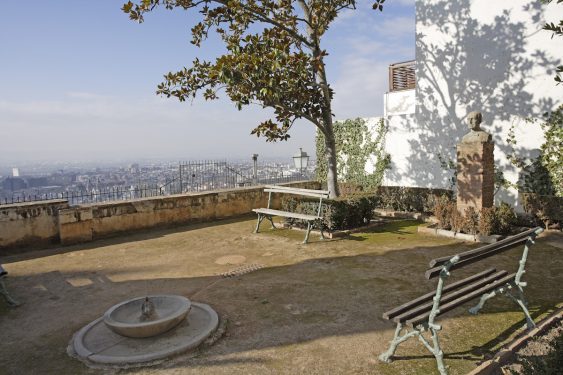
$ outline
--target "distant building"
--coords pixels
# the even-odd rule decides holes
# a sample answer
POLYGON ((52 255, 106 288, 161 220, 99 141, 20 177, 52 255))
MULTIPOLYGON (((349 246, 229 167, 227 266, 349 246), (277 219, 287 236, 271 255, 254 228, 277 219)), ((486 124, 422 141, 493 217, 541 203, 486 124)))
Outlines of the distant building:
POLYGON ((2 186, 4 190, 7 190, 12 192, 23 189, 27 188, 27 184, 25 180, 23 178, 17 177, 8 177, 2 182, 2 186))
POLYGON ((130 164, 128 168, 129 169, 129 173, 138 174, 139 172, 139 164, 135 163, 131 164, 130 164))
POLYGON ((27 180, 27 184, 29 188, 33 188, 40 187, 48 186, 48 178, 46 177, 28 177, 27 180))
POLYGON ((12 177, 18 177, 20 176, 19 172, 19 168, 12 168, 12 177))

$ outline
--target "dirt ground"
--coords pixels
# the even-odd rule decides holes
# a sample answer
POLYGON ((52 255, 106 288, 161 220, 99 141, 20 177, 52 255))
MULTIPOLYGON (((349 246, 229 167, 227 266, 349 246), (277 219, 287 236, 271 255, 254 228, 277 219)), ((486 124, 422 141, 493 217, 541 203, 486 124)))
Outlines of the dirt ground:
MULTIPOLYGON (((435 280, 427 281, 423 274, 430 259, 459 252, 476 245, 416 234, 417 221, 401 221, 339 239, 321 241, 313 234, 311 244, 302 245, 303 233, 284 229, 252 233, 256 221, 249 218, 136 233, 75 246, 54 248, 0 257, 0 261, 10 273, 7 285, 13 297, 24 304, 11 310, 0 299, 0 374, 328 374, 435 374, 435 360, 416 339, 401 345, 392 364, 377 362, 377 356, 385 350, 395 328, 381 317, 383 312, 435 288, 435 280), (73 334, 82 327, 100 316, 111 306, 126 299, 157 293, 177 294, 211 305, 227 323, 225 335, 209 348, 181 355, 151 367, 126 369, 90 368, 67 355, 66 348, 73 334), (222 273, 241 274, 240 269, 252 265, 253 271, 240 276, 224 278, 222 273)), ((441 334, 446 364, 452 374, 464 374, 485 358, 489 358, 524 326, 523 315, 510 300, 498 297, 489 302, 478 317, 458 308, 438 319, 444 328, 441 334)), ((540 238, 530 252, 525 280, 529 283, 526 289, 532 315, 537 320, 552 312, 563 300, 563 234, 551 231, 540 238)), ((516 270, 522 249, 518 248, 455 272, 457 277, 464 277, 493 264, 498 269, 516 270)))

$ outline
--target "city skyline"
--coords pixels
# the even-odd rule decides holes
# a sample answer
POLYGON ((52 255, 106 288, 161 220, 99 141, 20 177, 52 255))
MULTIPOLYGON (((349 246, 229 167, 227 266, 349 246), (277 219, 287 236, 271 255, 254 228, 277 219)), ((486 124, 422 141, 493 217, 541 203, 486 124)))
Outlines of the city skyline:
MULTIPOLYGON (((226 98, 213 103, 197 99, 191 104, 158 97, 154 93, 164 74, 188 65, 196 55, 211 58, 222 51, 221 43, 212 39, 200 50, 189 44, 189 28, 193 20, 189 13, 162 11, 152 15, 141 25, 134 23, 120 10, 121 2, 107 1, 92 3, 65 1, 50 4, 32 0, 24 5, 9 2, 0 16, 0 45, 4 56, 0 73, 0 138, 4 141, 0 156, 3 165, 34 161, 127 161, 159 159, 177 160, 194 159, 246 158, 253 153, 272 158, 289 157, 300 147, 314 155, 315 127, 307 122, 294 125, 289 142, 273 144, 250 135, 250 130, 262 120, 269 118, 269 111, 258 108, 246 108, 239 112, 226 98)), ((391 63, 414 58, 414 0, 395 0, 385 4, 384 13, 371 11, 369 2, 361 3, 358 10, 342 14, 327 34, 324 47, 328 50, 328 74, 335 91, 334 110, 336 119, 383 115, 383 95, 387 90, 387 67, 391 63)))

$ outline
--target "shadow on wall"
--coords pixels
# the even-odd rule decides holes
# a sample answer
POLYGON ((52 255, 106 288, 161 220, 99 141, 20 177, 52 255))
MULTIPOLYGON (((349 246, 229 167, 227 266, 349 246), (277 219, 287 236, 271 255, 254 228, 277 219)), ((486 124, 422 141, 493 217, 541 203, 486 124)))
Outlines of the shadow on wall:
MULTIPOLYGON (((417 4, 416 68, 417 80, 417 98, 416 121, 401 124, 412 132, 416 131, 420 135, 409 140, 411 152, 403 177, 415 179, 419 186, 435 186, 448 187, 452 172, 441 167, 440 159, 455 161, 455 146, 462 136, 468 132, 465 117, 471 111, 482 111, 485 129, 493 135, 496 162, 505 171, 518 172, 503 156, 513 152, 503 136, 512 122, 530 117, 538 117, 543 113, 553 109, 556 104, 552 98, 540 97, 530 89, 529 84, 540 76, 553 74, 553 68, 561 63, 544 50, 537 49, 529 44, 530 31, 529 22, 541 28, 542 8, 539 1, 534 1, 521 10, 530 20, 520 20, 512 15, 513 11, 505 10, 495 16, 491 23, 481 23, 471 11, 473 0, 423 0, 417 4)), ((532 157, 536 151, 520 147, 513 151, 520 157, 532 157)))

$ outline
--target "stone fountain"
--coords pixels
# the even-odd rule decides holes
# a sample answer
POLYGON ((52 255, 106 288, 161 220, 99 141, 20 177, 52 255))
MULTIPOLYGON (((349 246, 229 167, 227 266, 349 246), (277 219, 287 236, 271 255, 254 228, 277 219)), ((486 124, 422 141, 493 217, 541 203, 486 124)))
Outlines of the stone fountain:
POLYGON ((208 305, 194 302, 185 297, 176 295, 153 295, 130 299, 109 308, 104 315, 84 327, 74 335, 69 346, 69 353, 87 363, 115 365, 137 364, 159 360, 196 348, 217 330, 219 322, 217 313, 208 305))

